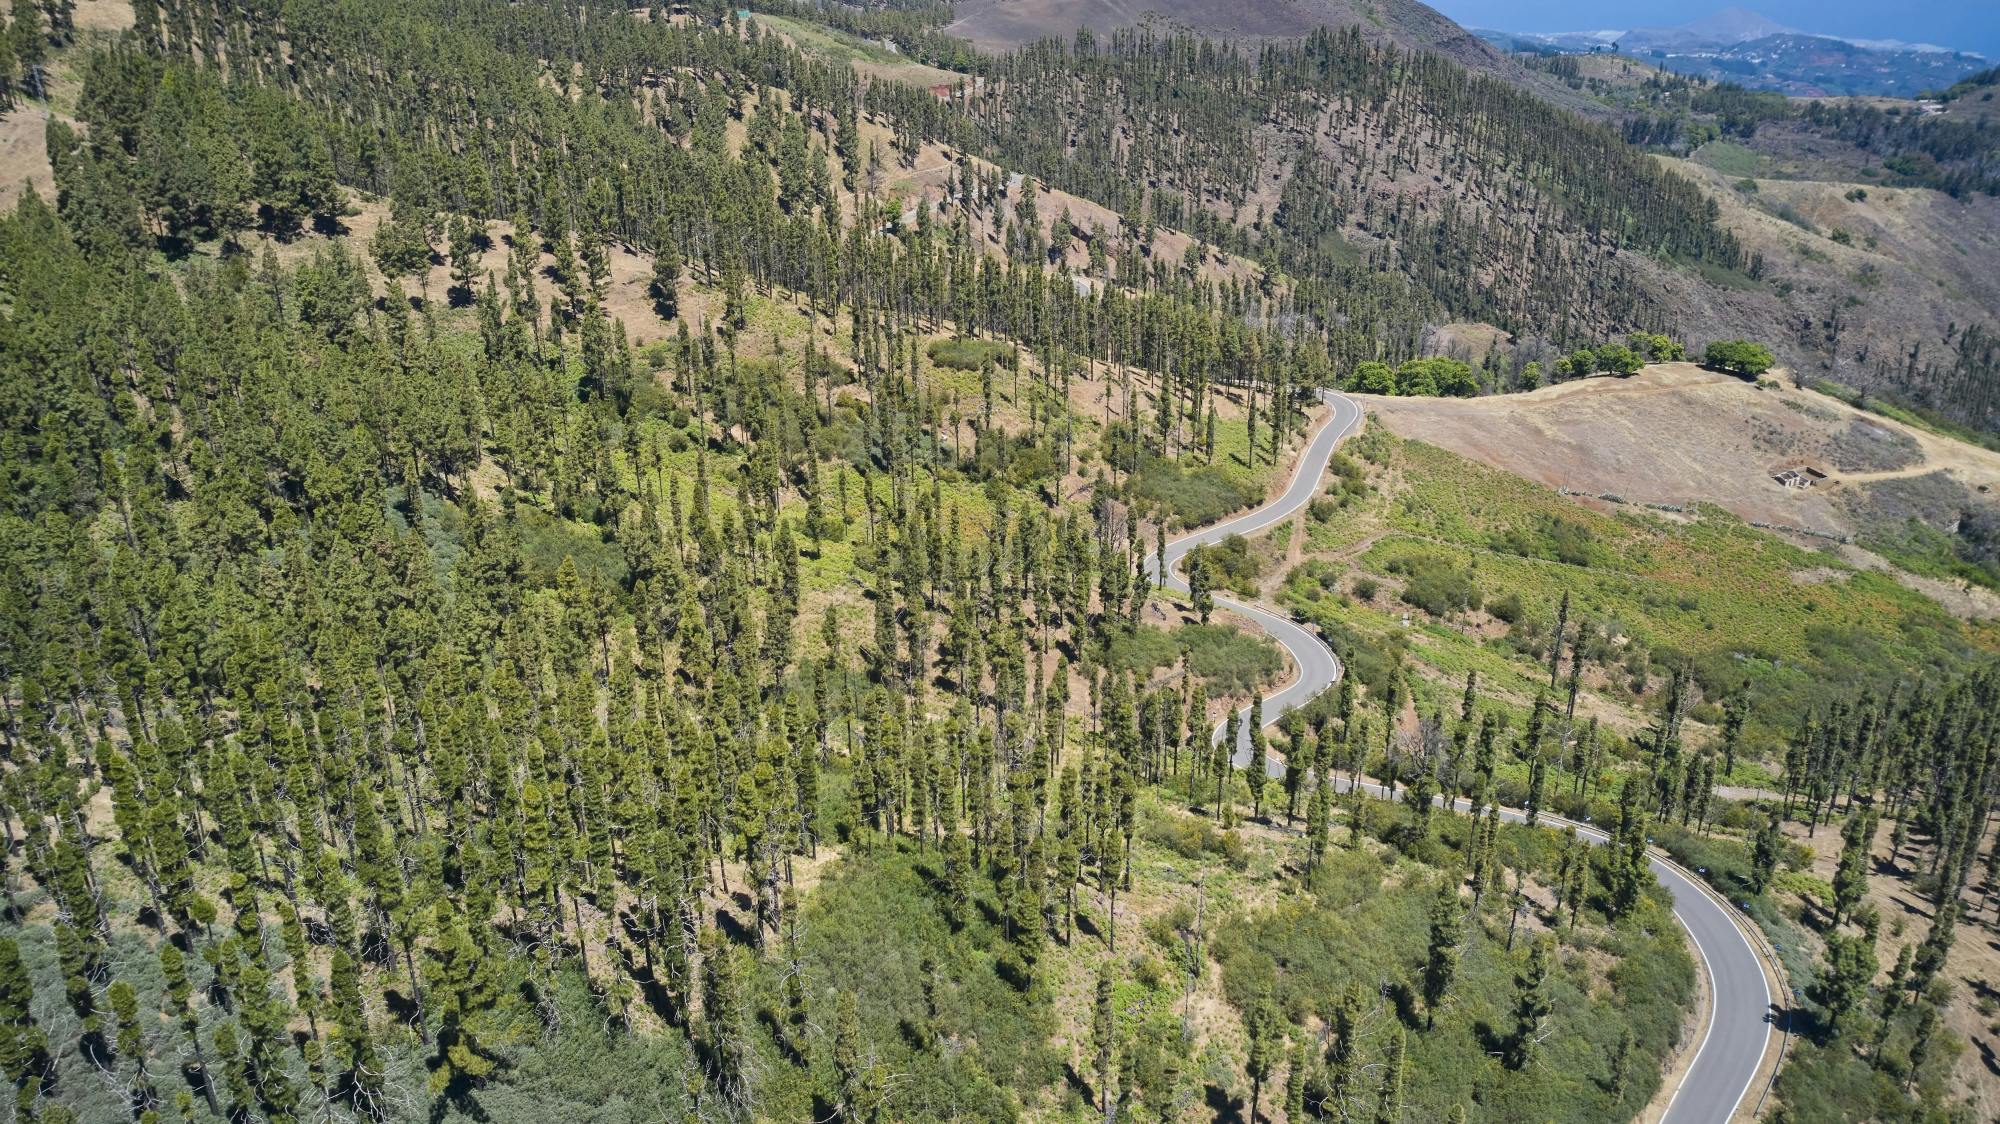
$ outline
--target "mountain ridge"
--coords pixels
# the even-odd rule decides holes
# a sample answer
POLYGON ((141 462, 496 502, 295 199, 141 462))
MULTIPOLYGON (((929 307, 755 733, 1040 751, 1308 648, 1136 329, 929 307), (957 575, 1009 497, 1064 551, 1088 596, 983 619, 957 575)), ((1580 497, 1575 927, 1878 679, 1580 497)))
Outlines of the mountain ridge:
POLYGON ((1479 29, 1474 33, 1502 51, 1548 54, 1616 53, 1679 73, 1802 97, 1865 95, 1908 97, 1947 86, 1986 67, 1987 59, 1976 53, 1930 44, 1878 39, 1861 39, 1787 27, 1745 8, 1728 8, 1702 19, 1672 27, 1536 32, 1479 29))
POLYGON ((1710 49, 1734 47, 1779 36, 1793 36, 1832 41, 1867 50, 1937 53, 1984 58, 1980 53, 1933 43, 1851 36, 1784 25, 1747 8, 1731 7, 1683 24, 1657 27, 1644 26, 1621 29, 1584 29, 1541 32, 1524 32, 1499 29, 1474 29, 1475 34, 1499 33, 1552 44, 1583 43, 1602 44, 1633 51, 1710 49))
POLYGON ((1069 36, 1082 28, 1100 36, 1126 28, 1148 25, 1216 37, 1257 40, 1301 37, 1319 28, 1361 27, 1373 37, 1435 51, 1465 65, 1504 70, 1507 59, 1464 27, 1418 0, 1298 0, 1292 3, 1215 6, 1192 0, 972 0, 954 5, 956 17, 944 30, 990 52, 1017 47, 1051 35, 1069 36))
POLYGON ((1069 39, 1082 29, 1100 38, 1121 30, 1143 28, 1163 33, 1184 33, 1246 46, 1304 37, 1320 30, 1356 29, 1371 42, 1434 53, 1474 72, 1490 74, 1529 89, 1551 102, 1584 115, 1598 115, 1599 107, 1520 63, 1473 31, 1418 0, 1296 0, 1216 6, 1193 0, 965 0, 954 5, 954 19, 940 29, 946 34, 967 41, 984 54, 1004 53, 1050 37, 1069 39))

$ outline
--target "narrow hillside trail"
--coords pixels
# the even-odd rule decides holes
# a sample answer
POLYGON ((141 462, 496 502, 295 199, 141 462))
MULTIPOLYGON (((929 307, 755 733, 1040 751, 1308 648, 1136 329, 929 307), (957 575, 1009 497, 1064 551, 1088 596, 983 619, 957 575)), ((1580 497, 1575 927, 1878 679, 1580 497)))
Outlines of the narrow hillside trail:
MULTIPOLYGON (((1758 1081, 1781 1008, 1774 1004, 1764 958, 1737 909, 1691 873, 1657 852, 1648 859, 1654 875, 1673 895, 1675 915, 1687 932, 1704 967, 1712 998, 1708 1020, 1692 1046, 1694 1060, 1679 1069, 1678 1085, 1665 1095, 1666 1109, 1656 1118, 1669 1124, 1716 1124, 1755 1113, 1757 1101, 1749 1096, 1758 1081)), ((1309 441, 1284 492, 1258 508, 1167 543, 1161 556, 1149 558, 1146 565, 1155 583, 1185 597, 1191 592, 1179 569, 1190 550, 1236 535, 1251 536, 1278 526, 1303 508, 1316 495, 1332 453, 1342 440, 1360 430, 1364 415, 1356 401, 1335 391, 1320 391, 1330 415, 1309 441)), ((1262 700, 1266 728, 1337 682, 1343 670, 1340 660, 1316 633, 1276 608, 1215 593, 1214 601, 1256 624, 1288 651, 1298 672, 1296 678, 1262 700)), ((1602 829, 1544 813, 1538 821, 1557 827, 1575 827, 1580 836, 1600 845, 1609 839, 1602 829)), ((1239 769, 1251 761, 1248 707, 1240 713, 1238 742, 1232 759, 1239 769)), ((1394 799, 1396 794, 1375 783, 1340 781, 1335 786, 1345 791, 1353 782, 1373 796, 1394 799)), ((1524 812, 1503 808, 1503 816, 1512 822, 1525 822, 1524 812)), ((1267 772, 1281 777, 1284 765, 1274 758, 1267 761, 1267 772)), ((1469 802, 1453 797, 1449 806, 1463 812, 1469 802)), ((1218 725, 1211 738, 1220 740, 1224 726, 1218 725)))

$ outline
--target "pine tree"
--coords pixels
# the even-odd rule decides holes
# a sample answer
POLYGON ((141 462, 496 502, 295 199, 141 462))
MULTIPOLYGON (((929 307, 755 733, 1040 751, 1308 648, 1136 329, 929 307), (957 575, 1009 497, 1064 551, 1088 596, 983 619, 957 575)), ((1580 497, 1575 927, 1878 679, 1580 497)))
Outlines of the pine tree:
POLYGON ((243 1063, 259 1104, 267 1118, 276 1121, 295 1119, 303 1100, 286 1071, 286 1057, 291 1042, 286 1028, 292 1013, 289 1005, 273 991, 270 974, 254 955, 241 966, 236 989, 238 1016, 245 1037, 243 1063))
POLYGON ((62 974, 66 997, 86 1037, 94 1037, 102 1031, 102 1015, 97 1009, 95 992, 92 984, 97 954, 92 942, 77 927, 60 921, 53 925, 58 963, 62 974))
MULTIPOLYGON (((148 1049, 143 1026, 140 1020, 137 992, 125 979, 117 979, 106 991, 107 1002, 116 1020, 116 1050, 132 1069, 131 1101, 142 1112, 151 1110, 157 1099, 148 1070, 148 1049)), ((0 973, 4 973, 4 965, 0 963, 0 973)))
POLYGON ((1515 978, 1516 996, 1514 1007, 1514 1025, 1505 1043, 1502 1056, 1508 1068, 1518 1070, 1526 1066, 1531 1059, 1539 1043, 1543 1022, 1552 1010, 1547 992, 1552 952, 1550 944, 1545 938, 1531 945, 1526 966, 1515 978))
POLYGON ((329 977, 330 1011, 334 1025, 331 1042, 333 1062, 341 1069, 353 1105, 368 1115, 378 1116, 384 1086, 382 1065, 376 1055, 366 1016, 358 966, 345 948, 336 947, 332 954, 329 977))
POLYGON ((1903 945, 1887 984, 1877 993, 1876 1032, 1870 1046, 1870 1054, 1874 1067, 1880 1069, 1884 1061, 1883 1048, 1894 1025, 1894 1020, 1907 998, 1907 988, 1912 972, 1915 945, 1903 945))
POLYGON ((1323 859, 1329 844, 1332 811, 1331 802, 1331 781, 1328 769, 1323 766, 1315 771, 1313 790, 1308 802, 1307 819, 1307 860, 1305 866, 1305 877, 1309 881, 1323 859))
POLYGON ((1740 691, 1730 696, 1725 704, 1722 746, 1723 761, 1722 776, 1725 781, 1735 773, 1736 755, 1740 748, 1742 732, 1747 715, 1748 701, 1744 693, 1740 691))
POLYGON ((1302 1121, 1306 1119, 1306 1108, 1310 1075, 1306 1045, 1304 1038, 1294 1038, 1288 1059, 1284 1111, 1286 1121, 1302 1121))
POLYGON ((1327 1095, 1322 1107, 1337 1119, 1348 1117, 1347 1102, 1359 1092, 1360 1059, 1358 1038, 1364 1001, 1357 987, 1351 984, 1336 1002, 1327 1027, 1325 1061, 1327 1073, 1327 1095))
POLYGON ((1937 911, 1925 939, 1921 942, 1913 959, 1910 988, 1919 993, 1924 992, 1943 970, 1950 950, 1955 940, 1955 929, 1959 907, 1957 900, 1949 900, 1937 911))
POLYGON ((1116 1023, 1113 1002, 1113 983, 1111 962, 1108 958, 1100 962, 1096 977, 1091 1040, 1096 1052, 1095 1062, 1098 1108, 1109 1120, 1111 1109, 1111 1090, 1114 1054, 1116 1049, 1116 1023))
POLYGON ((1425 1002, 1426 1030, 1434 1028, 1436 1011, 1443 1005, 1458 967, 1463 914, 1456 887, 1452 882, 1447 881, 1441 885, 1432 907, 1427 955, 1422 975, 1422 988, 1425 1002))
POLYGON ((13 62, 17 66, 26 86, 35 98, 46 101, 48 97, 45 74, 48 52, 47 40, 43 30, 41 13, 35 0, 13 0, 7 31, 13 62))
POLYGON ((1826 945, 1826 965, 1818 980, 1817 998, 1826 1011, 1828 1031, 1837 1035, 1846 1031, 1849 1018, 1863 1008, 1876 968, 1874 935, 1870 932, 1858 937, 1851 937, 1836 933, 1829 935, 1826 945))
POLYGON ((1261 802, 1269 779, 1268 739, 1264 731, 1262 697, 1258 696, 1252 699, 1248 723, 1251 754, 1246 774, 1253 801, 1253 818, 1262 818, 1261 802))
POLYGON ((456 215, 447 223, 447 244, 452 290, 449 298, 455 306, 472 303, 473 289, 479 275, 479 255, 478 244, 485 236, 479 224, 456 215))
POLYGON ((1208 562, 1198 554, 1189 558, 1187 578, 1191 594, 1192 605, 1201 624, 1207 625, 1214 606, 1211 571, 1208 562))
POLYGON ((1285 1022, 1273 997, 1267 993, 1257 997, 1246 1014, 1246 1028, 1249 1037, 1246 1070, 1252 1084, 1249 1120, 1257 1120, 1263 1086, 1269 1081, 1283 1053, 1285 1022))
POLYGON ((214 1077, 209 1070, 200 1034, 201 1024, 200 1017, 191 1004, 193 989, 184 957, 179 948, 170 942, 161 944, 159 956, 165 986, 162 998, 163 1011, 178 1023, 187 1040, 194 1061, 188 1068, 191 1081, 203 1090, 211 1114, 221 1116, 223 1111, 216 1094, 214 1077))
POLYGON ((750 1046, 742 1013, 742 984, 736 951, 715 929, 704 929, 701 939, 703 1043, 707 1051, 715 1084, 730 1098, 740 1100, 747 1092, 746 1081, 750 1046))
POLYGON ((1909 1051, 1909 1062, 1905 1084, 1905 1088, 1915 1084, 1930 1056, 1934 1043, 1935 1033, 1940 1020, 1936 1005, 1926 1000, 1920 1000, 1917 1008, 1918 1014, 1909 1051))
POLYGON ((835 1102, 841 1120, 856 1124, 870 1124, 880 1118, 884 1107, 883 1073, 880 1065, 869 1058, 852 992, 842 989, 837 998, 832 1043, 833 1067, 838 1083, 835 1102))
POLYGON ((679 317, 678 291, 682 267, 681 252, 673 237, 672 228, 664 217, 655 220, 653 232, 653 266, 649 288, 656 312, 664 320, 673 320, 679 317))
POLYGON ((1565 587, 1559 607, 1553 634, 1549 647, 1549 686, 1552 690, 1557 684, 1562 650, 1567 630, 1571 602, 1570 591, 1565 587))
POLYGON ((1867 888, 1867 871, 1876 823, 1871 815, 1851 815, 1843 828, 1843 848, 1833 880, 1834 902, 1832 925, 1837 928, 1860 902, 1867 888))
POLYGON ((438 1023, 435 1036, 436 1051, 430 1060, 432 1094, 441 1097, 458 1097, 492 1072, 496 1061, 487 1040, 505 1006, 497 961, 473 939, 464 915, 444 899, 434 907, 434 939, 426 948, 431 997, 438 1023))
POLYGON ((432 249, 428 236, 417 223, 392 219, 380 226, 370 242, 369 252, 386 278, 397 279, 428 273, 432 249))
POLYGON ((19 1113, 25 1120, 43 1085, 52 1074, 47 1038, 32 1016, 33 984, 14 937, 0 937, 0 1072, 14 1085, 17 1092, 19 1113))
POLYGON ((1751 889, 1760 895, 1768 886, 1775 873, 1782 854, 1782 838, 1778 814, 1774 811, 1758 832, 1753 843, 1751 889))
POLYGON ((1231 810, 1227 790, 1229 780, 1234 770, 1234 756, 1240 737, 1239 714, 1232 708, 1225 718, 1222 736, 1211 744, 1212 761, 1211 770, 1216 779, 1216 815, 1226 826, 1231 820, 1231 810))
POLYGON ((1403 1089, 1407 1076, 1407 1033, 1399 1024, 1394 1030, 1385 1057, 1374 1118, 1375 1124, 1395 1124, 1401 1118, 1403 1089))
POLYGON ((1626 917, 1636 908, 1647 879, 1646 852, 1646 816, 1639 804, 1638 790, 1639 781, 1628 776, 1621 795, 1619 826, 1611 842, 1607 876, 1614 917, 1626 917))
POLYGON ((222 1082, 227 1101, 227 1118, 232 1119, 248 1118, 256 1108, 256 1093, 248 1058, 242 1053, 237 1025, 233 1022, 224 1021, 216 1028, 213 1037, 215 1050, 222 1069, 222 1082))

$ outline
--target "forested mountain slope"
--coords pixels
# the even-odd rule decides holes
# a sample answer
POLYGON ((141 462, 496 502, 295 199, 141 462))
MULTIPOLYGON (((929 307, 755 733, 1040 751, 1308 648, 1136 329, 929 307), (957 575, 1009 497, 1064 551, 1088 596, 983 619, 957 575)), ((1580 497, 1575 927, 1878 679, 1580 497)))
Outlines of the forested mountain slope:
MULTIPOLYGON (((1443 493, 1408 494, 1355 463, 1267 544, 1227 541, 1192 561, 1193 597, 1158 597, 1141 562, 1175 529, 1255 502, 1291 456, 1310 395, 1363 359, 1411 357, 1426 321, 1460 308, 1622 330, 1628 245, 1726 268, 1731 242, 1618 140, 1435 61, 1331 35, 1251 61, 1179 41, 1110 45, 1100 60, 1037 47, 970 96, 902 89, 808 55, 726 8, 380 0, 136 4, 130 35, 82 35, 59 4, 15 6, 9 36, 54 82, 6 91, 46 125, 52 196, 28 192, 0 225, 0 656, 0 1063, 19 1119, 72 1120, 917 1119, 1285 1117, 1623 1121, 1644 1110, 1688 1024, 1696 970, 1645 863, 1648 833, 1743 832, 1715 783, 1763 761, 1802 711, 1815 723, 1784 775, 1812 819, 1877 775, 1952 873, 1977 853, 1991 791, 1988 641, 1881 581, 1807 592, 1841 628, 1795 627, 1755 676, 1924 674, 1941 684, 1867 711, 1909 734, 1863 741, 1810 690, 1753 707, 1735 653, 1703 638, 1757 604, 1701 560, 1715 542, 1777 574, 1800 554, 1743 528, 1586 527, 1432 457, 1409 473, 1378 434, 1368 462, 1443 493), (1404 202, 1332 195, 1393 236, 1346 261, 1347 215, 1233 223, 1168 123, 1221 168, 1252 104, 1224 98, 1210 121, 1172 99, 1192 60, 1270 99, 1301 153, 1323 133, 1328 150, 1391 168, 1404 202), (1450 627, 1479 600, 1452 569, 1402 551, 1374 558, 1444 655, 1432 667, 1388 615, 1354 630, 1338 572, 1264 568, 1350 513, 1395 522, 1442 556, 1516 556, 1515 632, 1488 646, 1450 627), (1285 674, 1278 655, 1215 608, 1212 590, 1286 580, 1356 673, 1252 742, 1251 769, 1213 750, 1212 722, 1285 674), (1101 233, 1057 221, 1010 152, 1085 195, 1115 182, 1109 166, 1033 148, 1022 129, 1081 130, 1074 70, 1102 84, 1156 154, 1109 153, 1158 193, 1101 233), (1611 847, 1498 818, 1500 797, 1619 825, 1611 847), (1559 262, 1525 275, 1457 237, 1487 228, 1559 262), (1627 568, 1544 613, 1602 531, 1598 557, 1627 568), (1462 162, 1485 193, 1447 224, 1436 180, 1462 162), (1385 777, 1399 801, 1339 796, 1335 775, 1385 777), (1672 605, 1672 629, 1623 630, 1616 616, 1672 605), (1217 261, 1166 215, 1241 255, 1217 261), (1853 657, 1893 630, 1892 664, 1853 657), (1723 586, 1730 615, 1686 604, 1723 586), (1433 810, 1448 790, 1475 814, 1433 810)), ((1404 368, 1415 382, 1480 383, 1443 360, 1404 368)), ((1926 995, 1887 1022, 1922 1027, 1926 995)))
MULTIPOLYGON (((967 97, 936 105, 884 91, 872 103, 953 141, 1116 209, 1133 222, 1176 225, 1266 264, 1272 287, 1302 293, 1307 317, 1335 303, 1358 311, 1344 326, 1384 341, 1375 319, 1490 321, 1515 337, 1490 385, 1513 387, 1526 364, 1616 329, 1659 327, 1696 342, 1742 336, 1768 341, 1796 370, 1889 396, 1976 429, 1992 431, 2000 354, 1993 346, 1996 303, 1983 262, 2000 238, 1988 167, 1999 150, 1983 120, 1992 91, 1970 80, 1941 109, 1855 100, 1801 103, 1665 75, 1616 88, 1550 67, 1567 99, 1511 75, 1466 70, 1369 25, 1252 45, 1181 37, 1165 24, 1074 41, 1063 35, 979 64, 980 80, 967 97), (1563 108, 1581 104, 1622 119, 1614 126, 1631 143, 1681 153, 1720 133, 1720 150, 1756 135, 1778 178, 1820 182, 1758 201, 1740 160, 1717 156, 1730 177, 1690 191, 1707 173, 1677 166, 1664 176, 1563 108), (1417 294, 1385 294, 1382 271, 1411 283, 1417 294), (1780 218, 1776 228, 1738 210, 1745 201, 1780 218), (1868 206, 1868 188, 1899 190, 1868 206)), ((1409 336, 1385 341, 1392 357, 1411 351, 1409 336)))
POLYGON ((1547 832, 1350 801, 1336 855, 1333 769, 1361 770, 1408 697, 1333 696, 1285 733, 1289 788, 1207 751, 1210 720, 1282 671, 1270 651, 1203 607, 1161 606, 1138 563, 1168 527, 1250 502, 1302 423, 1299 389, 1333 377, 1322 342, 1278 331, 1256 291, 1132 265, 1086 286, 1040 265, 1043 226, 1014 213, 1001 248, 971 236, 1004 205, 987 176, 970 177, 945 213, 872 197, 870 156, 852 77, 715 16, 657 22, 616 7, 392 4, 264 11, 142 4, 130 37, 83 49, 55 33, 66 98, 47 130, 55 200, 29 193, 0 226, 0 442, 7 913, 0 939, 0 1067, 30 1119, 543 1119, 605 1109, 651 1118, 1040 1119, 1118 1104, 1138 1118, 1286 1095, 1328 1116, 1362 1109, 1426 1119, 1477 1097, 1507 1118, 1623 1119, 1651 1095, 1693 985, 1692 966, 1636 851, 1592 852, 1547 832), (1259 948, 1326 942, 1339 925, 1366 924, 1372 956, 1301 979, 1274 974, 1259 948), (637 248, 652 261, 646 348, 615 317, 637 248), (1549 903, 1501 910, 1503 876, 1549 903), (1433 962, 1424 991, 1379 986, 1433 962))
POLYGON ((986 82, 962 104, 928 104, 921 95, 871 92, 871 106, 1114 207, 1142 234, 1150 222, 1177 226, 1264 263, 1272 281, 1287 283, 1277 315, 1324 329, 1339 362, 1412 353, 1416 326, 1443 318, 1488 319, 1508 329, 1569 340, 1654 323, 1658 315, 1634 280, 1633 254, 1730 270, 1746 263, 1734 240, 1715 226, 1715 208, 1684 180, 1655 167, 1616 136, 1498 80, 1476 76, 1437 56, 1374 45, 1352 29, 1237 53, 1211 41, 1128 32, 1088 45, 1044 42, 993 63, 986 82))

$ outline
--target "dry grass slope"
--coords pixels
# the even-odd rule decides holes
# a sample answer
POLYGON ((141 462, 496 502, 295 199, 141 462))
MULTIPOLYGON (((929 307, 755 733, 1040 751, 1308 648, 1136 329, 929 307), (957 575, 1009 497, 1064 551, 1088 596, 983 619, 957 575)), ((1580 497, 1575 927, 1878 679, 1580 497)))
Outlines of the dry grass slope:
MULTIPOLYGON (((1714 502, 1751 521, 1851 537, 1877 528, 1883 518, 1901 520, 1907 505, 1891 482, 1931 479, 1952 492, 1954 516, 1939 519, 1937 530, 1948 533, 1952 519, 1980 509, 2000 510, 2000 455, 1863 411, 1822 395, 1793 389, 1785 379, 1766 389, 1685 363, 1650 367, 1630 380, 1596 379, 1568 383, 1525 394, 1472 399, 1368 398, 1368 409, 1399 435, 1425 441, 1546 485, 1588 495, 1611 493, 1635 503, 1714 502), (1787 488, 1774 478, 1786 468, 1812 468, 1827 475, 1809 488, 1787 488)), ((1989 591, 1904 576, 1961 616, 2000 616, 2000 602, 1989 591)), ((1851 559, 1867 566, 1881 563, 1859 555, 1851 559)))

